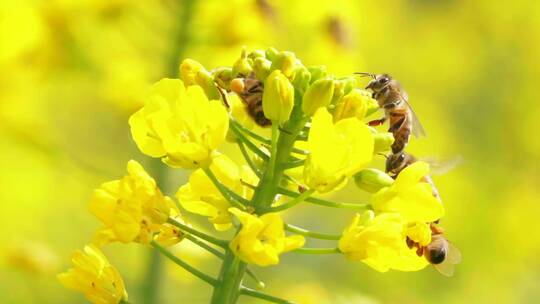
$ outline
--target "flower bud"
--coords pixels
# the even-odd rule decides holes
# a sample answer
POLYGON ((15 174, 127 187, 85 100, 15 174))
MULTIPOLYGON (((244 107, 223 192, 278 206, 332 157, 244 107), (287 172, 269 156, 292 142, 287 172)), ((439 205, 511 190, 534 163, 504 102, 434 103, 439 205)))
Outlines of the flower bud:
POLYGON ((253 63, 252 59, 248 58, 246 49, 243 49, 241 53, 240 58, 233 64, 232 69, 232 73, 233 77, 244 76, 248 76, 252 71, 252 63, 253 63))
POLYGON ((373 134, 374 142, 374 154, 385 152, 390 150, 391 145, 393 144, 394 140, 393 134, 388 132, 381 132, 383 133, 379 133, 373 134))
POLYGON ((346 95, 352 91, 352 90, 356 85, 356 80, 353 78, 342 78, 344 79, 335 80, 335 87, 334 94, 332 97, 331 104, 335 104, 345 95, 346 95))
POLYGON ((357 117, 359 119, 363 119, 366 113, 368 105, 366 100, 371 98, 363 94, 363 90, 355 89, 349 93, 341 98, 340 102, 336 104, 335 110, 333 114, 334 118, 334 123, 342 119, 353 117, 357 117))
POLYGON ((184 82, 185 86, 196 85, 202 87, 208 99, 215 100, 219 100, 221 96, 213 78, 211 74, 205 69, 203 65, 196 61, 191 59, 185 59, 180 65, 179 69, 180 77, 184 82))
POLYGON ((267 59, 271 61, 273 61, 279 53, 280 52, 276 49, 272 47, 270 48, 268 48, 265 53, 267 59))
POLYGON ((255 73, 255 77, 258 79, 264 80, 269 75, 271 67, 272 62, 268 60, 263 57, 258 57, 254 59, 253 64, 253 72, 255 73))
POLYGON ((306 115, 312 116, 315 113, 317 109, 321 107, 325 107, 329 105, 331 100, 334 93, 334 80, 328 77, 317 80, 309 86, 305 93, 303 97, 302 105, 302 109, 306 115))
POLYGON ((295 88, 299 93, 304 94, 304 93, 307 89, 310 83, 311 75, 308 70, 308 69, 303 66, 300 66, 295 73, 292 83, 295 88))
POLYGON ((394 183, 394 181, 389 175, 382 171, 377 169, 364 169, 356 174, 354 177, 356 185, 361 189, 371 193, 374 193, 384 187, 387 187, 394 183))
POLYGON ((232 68, 228 67, 221 67, 213 71, 214 81, 221 87, 227 90, 230 90, 230 84, 233 78, 232 75, 232 68))
POLYGON ((254 61, 255 61, 256 58, 261 58, 266 59, 266 55, 265 51, 261 50, 254 50, 247 56, 254 61))
POLYGON ((280 53, 272 60, 271 71, 278 69, 288 78, 291 79, 295 70, 298 61, 295 55, 291 52, 286 51, 280 53))
POLYGON ((280 70, 275 70, 267 77, 264 83, 264 88, 262 104, 265 117, 273 121, 277 121, 281 123, 288 120, 294 104, 294 88, 290 82, 280 70))
POLYGON ((325 66, 312 66, 307 68, 311 75, 311 83, 315 82, 317 80, 327 76, 327 67, 325 66))

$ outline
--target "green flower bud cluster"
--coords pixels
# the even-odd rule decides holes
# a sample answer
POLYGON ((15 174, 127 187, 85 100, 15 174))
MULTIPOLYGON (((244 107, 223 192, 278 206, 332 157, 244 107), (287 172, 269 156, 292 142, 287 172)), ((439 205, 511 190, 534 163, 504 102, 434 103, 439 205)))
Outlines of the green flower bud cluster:
POLYGON ((281 124, 289 120, 292 113, 309 117, 313 115, 320 107, 326 107, 334 116, 334 122, 354 116, 361 119, 377 110, 378 106, 367 91, 361 89, 355 77, 337 78, 328 74, 326 66, 311 66, 307 67, 298 59, 294 53, 287 51, 280 51, 274 48, 270 48, 266 50, 256 50, 249 52, 245 49, 241 51, 240 55, 231 67, 222 67, 209 72, 199 63, 190 59, 184 60, 180 67, 181 78, 187 85, 196 84, 202 86, 209 99, 220 99, 219 88, 239 93, 249 89, 242 85, 244 79, 253 79, 259 82, 263 92, 262 96, 258 100, 267 119, 281 124), (294 106, 298 106, 298 111, 293 111, 294 106))

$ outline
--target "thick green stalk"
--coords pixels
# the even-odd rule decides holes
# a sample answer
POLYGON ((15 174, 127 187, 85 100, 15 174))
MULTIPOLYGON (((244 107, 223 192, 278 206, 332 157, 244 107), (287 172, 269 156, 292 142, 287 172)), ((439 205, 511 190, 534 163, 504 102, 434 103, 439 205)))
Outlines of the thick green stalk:
POLYGON ((219 276, 217 285, 215 286, 211 301, 211 304, 235 304, 240 294, 242 279, 246 270, 246 263, 242 262, 230 249, 227 249, 219 276))
POLYGON ((297 106, 293 110, 290 120, 285 123, 281 129, 277 143, 275 159, 274 166, 270 167, 267 167, 261 180, 256 190, 252 200, 252 204, 255 208, 257 214, 261 214, 268 210, 268 208, 273 202, 278 190, 278 187, 283 176, 284 169, 283 164, 288 161, 298 134, 303 128, 307 120, 303 115, 301 107, 297 106))

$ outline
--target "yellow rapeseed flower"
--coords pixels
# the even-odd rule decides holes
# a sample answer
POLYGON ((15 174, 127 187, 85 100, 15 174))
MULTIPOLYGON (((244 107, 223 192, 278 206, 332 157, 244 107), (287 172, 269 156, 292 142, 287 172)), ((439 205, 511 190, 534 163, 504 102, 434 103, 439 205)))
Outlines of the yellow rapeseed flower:
MULTIPOLYGON (((214 225, 215 229, 221 231, 227 230, 233 225, 231 224, 232 218, 228 211, 231 205, 219 191, 210 179, 202 169, 198 169, 193 172, 189 178, 189 182, 180 187, 176 195, 181 204, 187 211, 208 217, 210 222, 214 225)), ((223 185, 246 199, 250 199, 253 194, 253 189, 241 182, 255 186, 258 182, 257 176, 246 166, 239 167, 237 164, 224 154, 217 154, 213 158, 209 168, 223 185)))
POLYGON ((163 161, 173 167, 192 169, 207 165, 212 153, 225 138, 228 128, 228 112, 219 100, 208 100, 201 87, 194 85, 185 88, 183 82, 177 79, 163 79, 155 84, 146 98, 145 106, 130 117, 129 122, 133 138, 141 151, 146 154, 153 157, 163 157, 163 161))
POLYGON ((285 236, 284 227, 284 223, 280 216, 276 213, 268 213, 259 217, 242 211, 236 208, 230 208, 229 212, 235 215, 242 224, 242 228, 235 237, 229 244, 230 249, 243 261, 250 264, 255 264, 259 266, 267 266, 279 264, 279 255, 286 252, 302 247, 305 242, 304 237, 299 235, 285 236))
POLYGON ((319 108, 313 117, 312 124, 308 139, 308 146, 309 154, 304 169, 304 178, 307 185, 321 193, 341 188, 347 182, 348 178, 360 170, 371 161, 374 147, 374 143, 373 136, 368 127, 355 117, 341 120, 334 125, 332 115, 324 108, 319 108))
POLYGON ((83 251, 78 250, 73 255, 72 260, 74 267, 57 276, 60 282, 67 288, 81 292, 91 302, 95 304, 116 304, 122 301, 127 301, 128 297, 124 283, 118 271, 109 263, 107 259, 99 249, 92 245, 86 245, 83 251))
POLYGON ((106 227, 99 231, 95 238, 95 243, 99 245, 113 241, 118 241, 126 243, 134 241, 142 243, 147 243, 151 241, 155 233, 159 233, 170 215, 177 216, 179 213, 171 199, 163 195, 157 186, 155 180, 149 176, 138 162, 131 160, 127 166, 128 174, 121 179, 104 183, 96 190, 90 203, 90 210, 106 227))
POLYGON ((375 216, 374 211, 366 211, 362 215, 358 214, 354 217, 350 225, 345 229, 339 242, 339 248, 349 260, 361 261, 378 271, 385 272, 391 269, 403 271, 415 271, 423 268, 429 264, 426 259, 417 255, 414 249, 409 249, 406 243, 407 229, 406 224, 401 216, 397 213, 385 213, 375 216))
POLYGON ((444 209, 441 202, 434 197, 432 193, 432 186, 428 183, 423 181, 423 177, 429 174, 429 164, 419 161, 414 163, 402 170, 393 184, 388 187, 383 188, 373 195, 371 203, 375 212, 398 212, 408 222, 432 222, 441 218, 444 214, 444 209))

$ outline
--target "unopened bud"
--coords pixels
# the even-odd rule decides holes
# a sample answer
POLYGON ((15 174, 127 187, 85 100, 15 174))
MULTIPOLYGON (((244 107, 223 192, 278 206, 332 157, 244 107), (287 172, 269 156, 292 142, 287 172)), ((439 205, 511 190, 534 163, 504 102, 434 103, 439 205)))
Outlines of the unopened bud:
POLYGON ((331 100, 334 93, 334 80, 328 77, 327 78, 323 78, 316 81, 308 87, 303 97, 302 105, 302 109, 305 114, 311 116, 315 113, 317 109, 321 107, 325 107, 329 105, 331 100))
POLYGON ((315 81, 327 76, 327 67, 325 66, 312 66, 307 68, 311 75, 311 83, 315 82, 315 81))
POLYGON ((374 142, 374 154, 385 152, 390 150, 392 143, 393 145, 394 139, 393 134, 388 132, 381 132, 383 133, 379 133, 373 134, 374 142))
POLYGON ((253 72, 255 73, 255 77, 258 79, 263 80, 269 75, 272 63, 272 62, 263 57, 259 57, 254 59, 253 64, 253 72))
POLYGON ((334 117, 334 123, 342 119, 353 117, 357 117, 359 119, 363 119, 365 115, 368 108, 368 104, 371 98, 368 94, 369 92, 362 90, 358 89, 354 89, 346 95, 342 97, 340 101, 337 104, 333 115, 334 117))
POLYGON ((352 91, 356 84, 356 80, 354 78, 350 77, 349 78, 345 78, 337 80, 335 80, 335 87, 334 94, 332 97, 331 104, 335 104, 340 101, 342 97, 346 95, 352 91))
POLYGON ((280 70, 275 70, 267 77, 264 83, 264 87, 262 104, 265 117, 273 121, 277 121, 281 123, 288 120, 294 104, 294 88, 288 79, 280 70))
POLYGON ((254 61, 257 58, 266 58, 266 54, 265 51, 261 50, 254 50, 247 56, 254 61))
POLYGON ((220 94, 213 77, 203 66, 203 65, 196 61, 191 59, 184 59, 179 68, 180 73, 180 77, 186 86, 195 85, 202 87, 205 93, 209 99, 220 99, 220 94))
POLYGON ((273 61, 279 53, 280 52, 276 49, 272 47, 270 48, 268 48, 265 52, 266 57, 268 60, 273 61))
POLYGON ((304 94, 304 93, 307 89, 309 85, 311 77, 311 75, 308 70, 304 66, 300 66, 294 74, 295 74, 292 83, 295 88, 299 93, 304 94))
POLYGON ((246 49, 243 49, 241 53, 240 58, 234 63, 232 67, 232 71, 233 77, 244 76, 248 76, 252 71, 252 59, 248 58, 246 49))
POLYGON ((284 51, 275 56, 276 57, 272 60, 271 71, 276 70, 280 70, 287 78, 292 79, 298 61, 294 53, 286 51, 284 51))
POLYGON ((232 80, 232 68, 228 67, 221 67, 213 71, 213 73, 214 81, 217 82, 218 86, 227 90, 230 90, 230 84, 232 80))
POLYGON ((371 193, 374 193, 384 187, 387 187, 394 183, 394 181, 389 175, 382 171, 377 169, 364 169, 356 174, 354 177, 356 185, 361 189, 371 193))

